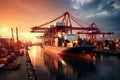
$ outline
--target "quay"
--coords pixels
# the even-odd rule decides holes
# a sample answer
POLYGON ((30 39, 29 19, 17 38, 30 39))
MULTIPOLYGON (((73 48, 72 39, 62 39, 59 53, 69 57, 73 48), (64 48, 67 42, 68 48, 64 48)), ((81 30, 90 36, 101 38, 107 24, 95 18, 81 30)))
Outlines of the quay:
POLYGON ((32 67, 31 61, 28 54, 28 45, 25 43, 16 42, 16 43, 14 42, 13 44, 13 40, 10 38, 0 38, 0 76, 1 80, 36 80, 36 76, 34 73, 33 65, 32 67))
POLYGON ((5 38, 0 36, 0 79, 3 80, 26 80, 28 76, 26 61, 26 55, 27 51, 25 47, 25 43, 24 45, 18 38, 18 29, 16 26, 16 40, 17 40, 15 43, 14 39, 15 37, 13 35, 13 30, 11 27, 12 38, 5 38))
POLYGON ((27 77, 27 70, 26 69, 27 66, 26 66, 26 58, 25 58, 25 55, 24 56, 17 56, 15 60, 12 61, 12 62, 8 62, 6 61, 4 62, 2 61, 2 58, 0 58, 0 64, 4 64, 5 62, 7 62, 7 64, 5 64, 5 66, 3 67, 4 69, 2 71, 0 71, 0 78, 1 78, 1 80, 26 80, 27 77), (14 68, 14 65, 13 68, 9 64, 18 64, 19 63, 20 64, 20 67, 17 69, 14 68), (8 65, 8 66, 7 66, 8 65), (7 66, 7 67, 6 66, 7 66), (8 68, 7 68, 8 67, 8 68), (10 67, 11 67, 11 68, 10 67), (15 70, 14 69, 15 69, 15 70))

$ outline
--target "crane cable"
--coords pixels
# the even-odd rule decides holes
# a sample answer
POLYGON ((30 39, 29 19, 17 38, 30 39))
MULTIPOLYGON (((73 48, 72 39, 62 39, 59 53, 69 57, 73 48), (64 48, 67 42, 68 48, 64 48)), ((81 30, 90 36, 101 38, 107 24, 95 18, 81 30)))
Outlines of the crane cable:
POLYGON ((85 24, 90 26, 91 25, 75 17, 70 14, 71 17, 75 19, 73 20, 76 20, 77 23, 81 22, 85 24))
POLYGON ((76 23, 80 26, 83 27, 81 24, 78 24, 80 23, 76 21, 73 16, 70 15, 70 18, 76 23))
POLYGON ((64 14, 50 21, 40 25, 39 27, 42 27, 51 23, 63 17, 64 15, 64 14))

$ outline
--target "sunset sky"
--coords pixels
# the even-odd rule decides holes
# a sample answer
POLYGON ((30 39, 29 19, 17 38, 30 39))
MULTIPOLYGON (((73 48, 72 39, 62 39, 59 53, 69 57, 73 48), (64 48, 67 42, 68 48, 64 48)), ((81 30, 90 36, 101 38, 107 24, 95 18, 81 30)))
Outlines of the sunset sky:
MULTIPOLYGON (((65 12, 67 11, 69 12, 76 17, 85 22, 91 24, 89 23, 95 22, 99 28, 103 30, 104 31, 111 31, 115 32, 115 36, 120 37, 117 35, 120 35, 120 0, 0 0, 0 36, 5 37, 11 37, 11 28, 12 26, 15 32, 15 27, 18 27, 19 31, 20 39, 28 39, 26 38, 33 39, 35 34, 32 34, 29 32, 31 27, 39 25, 43 23, 51 20, 59 16, 65 12)), ((38 34, 37 34, 35 35, 40 35, 38 34)))

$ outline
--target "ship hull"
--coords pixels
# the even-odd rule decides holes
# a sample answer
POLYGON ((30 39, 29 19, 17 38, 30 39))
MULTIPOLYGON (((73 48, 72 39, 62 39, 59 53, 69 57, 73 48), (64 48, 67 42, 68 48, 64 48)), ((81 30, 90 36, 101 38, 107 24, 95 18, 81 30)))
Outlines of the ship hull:
POLYGON ((53 56, 51 57, 57 58, 61 57, 62 58, 66 58, 77 59, 87 61, 85 60, 90 61, 91 61, 91 56, 90 52, 95 48, 93 47, 88 46, 90 47, 87 46, 85 47, 86 46, 82 47, 78 46, 80 47, 67 48, 69 47, 61 47, 47 46, 43 46, 44 52, 48 55, 53 56))
POLYGON ((72 53, 76 54, 87 53, 91 53, 95 47, 93 46, 84 46, 70 47, 62 47, 48 46, 45 45, 41 47, 47 49, 52 50, 57 53, 72 53))

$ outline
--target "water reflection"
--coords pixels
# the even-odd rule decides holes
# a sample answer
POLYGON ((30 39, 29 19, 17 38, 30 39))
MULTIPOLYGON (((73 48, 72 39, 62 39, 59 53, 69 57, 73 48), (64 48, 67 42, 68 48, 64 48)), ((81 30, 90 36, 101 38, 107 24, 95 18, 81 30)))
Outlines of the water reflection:
POLYGON ((120 62, 120 56, 113 56, 109 55, 97 54, 91 54, 92 60, 92 61, 96 66, 100 65, 98 66, 108 65, 106 64, 111 64, 118 65, 120 62))
POLYGON ((90 79, 89 80, 95 79, 96 80, 119 80, 120 78, 119 74, 120 70, 120 56, 116 56, 108 55, 99 54, 95 53, 96 54, 91 54, 92 60, 92 61, 95 65, 97 69, 97 74, 93 73, 92 75, 91 73, 91 77, 87 77, 89 76, 87 74, 85 79, 88 78, 90 79))
POLYGON ((78 79, 88 73, 95 71, 96 69, 95 65, 91 62, 87 62, 82 60, 80 60, 73 58, 66 57, 62 58, 66 64, 66 65, 61 62, 61 61, 54 58, 46 53, 45 53, 44 57, 45 63, 49 70, 50 71, 50 75, 53 76, 54 76, 55 80, 70 80, 74 79, 72 80, 78 79))
POLYGON ((35 68, 38 74, 39 79, 43 78, 43 75, 40 75, 40 74, 45 72, 45 74, 44 76, 48 74, 49 72, 49 76, 47 79, 43 79, 46 80, 78 80, 119 80, 120 78, 119 74, 120 70, 120 57, 118 56, 114 56, 99 54, 96 53, 92 54, 74 54, 70 55, 62 54, 56 54, 44 51, 39 47, 34 47, 36 46, 32 47, 29 53, 32 61, 33 65, 35 68))
POLYGON ((120 57, 114 56, 110 56, 95 54, 87 54, 85 55, 89 55, 91 59, 90 61, 83 59, 79 58, 79 60, 77 56, 77 58, 72 57, 60 56, 59 58, 63 60, 65 63, 64 65, 60 60, 55 58, 55 55, 54 57, 47 53, 44 53, 44 56, 45 64, 48 68, 51 77, 54 77, 54 80, 83 80, 81 79, 86 80, 86 79, 89 80, 110 80, 111 76, 112 78, 112 79, 116 80, 120 79, 120 77, 118 76, 120 69, 120 57), (115 68, 117 69, 114 69, 115 68))
POLYGON ((43 58, 41 51, 41 48, 38 46, 34 46, 30 48, 32 49, 29 50, 29 55, 32 62, 33 66, 37 66, 41 65, 41 61, 43 64, 43 59, 40 58, 43 58))
POLYGON ((42 48, 41 50, 40 46, 32 46, 30 50, 29 49, 29 54, 33 67, 34 67, 37 80, 51 80, 50 76, 48 74, 48 70, 44 63, 44 56, 42 52, 42 48))

